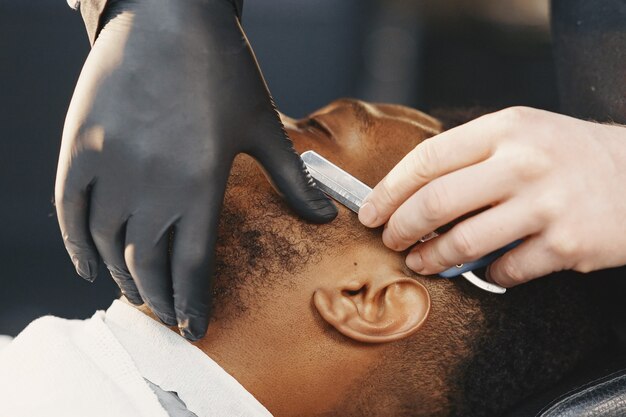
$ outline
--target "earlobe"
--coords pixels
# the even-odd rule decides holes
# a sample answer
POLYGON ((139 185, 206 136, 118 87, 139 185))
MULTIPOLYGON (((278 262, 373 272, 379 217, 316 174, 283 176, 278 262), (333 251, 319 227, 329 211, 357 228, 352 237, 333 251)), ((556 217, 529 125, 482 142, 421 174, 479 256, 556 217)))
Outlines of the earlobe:
POLYGON ((412 334, 419 329, 427 317, 430 309, 430 299, 428 291, 422 284, 415 280, 407 278, 391 278, 382 282, 353 281, 345 285, 332 288, 318 288, 313 295, 313 302, 320 315, 339 332, 348 337, 357 341, 368 343, 383 343, 399 340, 412 334))

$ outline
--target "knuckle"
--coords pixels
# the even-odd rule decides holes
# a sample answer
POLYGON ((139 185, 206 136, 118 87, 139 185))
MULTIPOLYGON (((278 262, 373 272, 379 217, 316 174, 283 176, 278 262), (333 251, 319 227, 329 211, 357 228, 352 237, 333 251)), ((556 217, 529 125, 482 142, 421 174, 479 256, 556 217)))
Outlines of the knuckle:
POLYGON ((462 256, 466 260, 470 260, 474 259, 479 256, 477 252, 477 247, 474 242, 472 235, 467 229, 468 228, 459 226, 454 230, 450 232, 452 232, 451 239, 451 245, 454 252, 462 256))
MULTIPOLYGON (((74 150, 75 156, 80 155, 85 151, 94 151, 98 152, 102 150, 104 146, 105 136, 105 130, 102 124, 93 119, 91 120, 87 120, 77 129, 63 132, 63 140, 70 144, 74 145, 74 150)), ((109 135, 109 141, 111 136, 116 136, 114 135, 109 135)))
POLYGON ((412 235, 409 229, 404 222, 400 222, 396 220, 388 222, 388 230, 389 236, 391 241, 395 243, 405 243, 411 241, 412 235))
POLYGON ((516 285, 525 282, 526 278, 523 272, 520 268, 517 262, 515 262, 513 258, 509 257, 509 259, 503 260, 501 267, 502 274, 508 278, 512 282, 516 285))
POLYGON ((447 206, 447 202, 445 190, 440 186, 435 183, 431 183, 422 190, 423 197, 422 198, 422 216, 427 222, 434 223, 442 219, 445 214, 445 210, 447 206))
POLYGON ((59 183, 56 184, 54 192, 54 202, 57 208, 64 209, 69 207, 86 208, 85 204, 82 204, 79 198, 79 188, 75 186, 74 182, 68 177, 65 182, 59 183))
POLYGON ((518 148, 511 160, 511 168, 517 172, 518 177, 523 181, 530 181, 541 177, 553 167, 552 158, 549 152, 548 152, 540 146, 532 146, 529 144, 524 144, 518 148))
POLYGON ((80 235, 76 236, 75 234, 70 233, 66 230, 62 232, 62 238, 66 249, 69 254, 78 258, 86 257, 89 256, 88 242, 85 241, 80 235))
POLYGON ((420 180, 426 181, 432 178, 440 165, 440 160, 435 141, 431 138, 420 143, 410 155, 407 166, 409 176, 415 176, 420 180))
POLYGON ((508 128, 528 123, 536 117, 537 110, 528 107, 522 106, 513 106, 515 107, 510 107, 495 113, 494 112, 494 116, 503 128, 508 128))
POLYGON ((142 249, 136 246, 132 253, 131 258, 131 262, 135 271, 139 271, 142 272, 150 269, 150 267, 153 263, 153 258, 149 252, 149 251, 142 249))
POLYGON ((575 265, 574 270, 578 272, 587 274, 595 270, 596 268, 594 264, 592 262, 588 261, 582 261, 575 265))
POLYGON ((394 200, 393 193, 391 189, 392 188, 387 177, 385 177, 381 182, 378 191, 375 195, 377 197, 376 201, 376 205, 381 205, 384 207, 392 207, 394 200))
POLYGON ((433 244, 429 245, 427 250, 422 251, 422 256, 425 261, 429 262, 434 263, 436 267, 441 268, 445 268, 449 266, 449 264, 443 255, 440 245, 433 241, 433 244))
POLYGON ((537 213, 536 216, 545 222, 552 222, 562 216, 566 212, 566 208, 562 198, 560 198, 558 190, 552 193, 547 194, 536 200, 535 204, 537 213))
POLYGON ((559 258, 569 263, 573 261, 579 257, 582 247, 575 235, 561 227, 560 229, 549 234, 547 241, 549 250, 559 258))

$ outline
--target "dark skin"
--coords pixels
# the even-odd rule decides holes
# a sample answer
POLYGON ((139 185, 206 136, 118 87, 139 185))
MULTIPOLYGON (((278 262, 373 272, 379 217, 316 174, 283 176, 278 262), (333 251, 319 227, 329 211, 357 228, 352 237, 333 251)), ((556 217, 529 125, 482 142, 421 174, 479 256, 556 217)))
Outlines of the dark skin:
POLYGON ((440 132, 442 128, 439 121, 417 110, 402 106, 386 104, 372 104, 355 100, 337 100, 315 112, 305 119, 296 120, 283 115, 283 122, 299 153, 309 150, 317 151, 361 180, 371 186, 391 169, 391 160, 399 160, 424 139, 440 132))
MULTIPOLYGON (((325 227, 341 227, 337 234, 364 233, 346 246, 332 241, 319 243, 320 256, 293 276, 279 278, 278 282, 290 281, 297 284, 287 287, 255 288, 254 295, 244 295, 244 303, 250 306, 249 313, 230 319, 216 319, 210 324, 207 336, 195 344, 239 381, 276 416, 357 415, 361 412, 350 408, 362 399, 353 400, 355 387, 377 405, 368 409, 369 415, 393 415, 388 384, 381 379, 369 382, 366 389, 362 382, 370 371, 389 358, 397 342, 412 337, 433 341, 429 335, 439 313, 431 311, 431 299, 429 291, 404 264, 403 256, 384 247, 378 234, 361 227, 353 213, 341 207, 337 222, 325 227), (351 222, 350 227, 340 226, 345 221, 351 222)), ((407 152, 423 140, 441 130, 439 122, 418 111, 398 106, 375 105, 349 100, 339 100, 301 120, 282 118, 298 152, 312 149, 324 155, 370 185, 375 184, 407 152)), ((263 196, 273 192, 250 158, 240 156, 232 171, 240 179, 227 190, 225 205, 245 211, 254 210, 255 196, 263 196)), ((430 415, 446 414, 446 390, 442 375, 432 376, 433 370, 420 369, 424 374, 424 400, 420 412, 430 415)), ((456 346, 454 360, 462 361, 465 346, 456 346)), ((267 216, 277 215, 279 224, 284 213, 267 212, 267 216)))

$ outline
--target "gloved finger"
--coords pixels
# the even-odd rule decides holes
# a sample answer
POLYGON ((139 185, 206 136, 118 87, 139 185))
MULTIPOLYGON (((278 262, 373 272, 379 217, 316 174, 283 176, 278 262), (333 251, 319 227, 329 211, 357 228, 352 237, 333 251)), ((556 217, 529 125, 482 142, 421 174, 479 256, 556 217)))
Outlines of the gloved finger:
POLYGON ((481 162, 489 157, 493 149, 494 140, 498 133, 489 122, 489 116, 484 116, 466 124, 447 131, 424 141, 402 159, 374 188, 359 213, 359 219, 367 227, 377 227, 386 223, 395 210, 408 198, 427 183, 439 177, 459 169, 481 162))
POLYGON ((129 270, 145 303, 163 323, 172 326, 176 324, 168 250, 169 246, 169 231, 172 224, 176 219, 172 218, 169 219, 159 213, 138 210, 127 222, 126 235, 125 259, 129 270))
POLYGON ((90 231, 101 258, 109 270, 112 277, 117 284, 124 296, 132 303, 136 305, 142 305, 143 301, 139 292, 126 265, 124 257, 125 235, 125 221, 119 213, 114 214, 98 203, 98 197, 94 195, 92 201, 92 206, 90 212, 90 231))
POLYGON ((414 244, 427 234, 466 214, 501 201, 509 194, 511 179, 504 161, 490 159, 481 163, 450 173, 427 184, 406 200, 393 214, 386 225, 382 236, 384 244, 392 250, 402 251, 414 244))
POLYGON ((314 181, 306 169, 304 163, 294 150, 292 142, 281 128, 281 135, 273 139, 270 144, 264 143, 258 147, 251 154, 261 165, 272 183, 277 190, 285 199, 294 212, 307 221, 315 223, 326 223, 332 221, 337 215, 337 209, 331 200, 320 190, 316 187, 314 181))
POLYGON ((519 246, 508 252, 491 264, 487 270, 487 278, 492 281, 504 287, 512 287, 549 274, 564 269, 559 263, 559 258, 545 243, 542 237, 539 235, 527 239, 519 246))
MULTIPOLYGON (((214 250, 217 237, 217 228, 226 184, 218 183, 206 195, 196 200, 196 205, 190 208, 180 220, 176 223, 172 248, 171 263, 175 308, 180 334, 186 338, 193 341, 202 338, 206 333, 212 306, 211 293, 214 272, 213 268, 214 250)), ((221 172, 216 178, 227 178, 227 172, 221 172)))
POLYGON ((127 298, 129 302, 137 306, 140 306, 144 304, 144 300, 141 296, 131 275, 127 268, 124 269, 120 269, 114 265, 105 263, 111 275, 111 276, 118 286, 123 296, 127 298))
POLYGON ((437 238, 415 246, 408 255, 406 261, 407 266, 416 272, 426 275, 439 273, 455 265, 476 260, 519 239, 537 232, 542 227, 538 219, 520 210, 521 205, 514 201, 507 201, 462 221, 447 232, 437 238))
MULTIPOLYGON (((92 283, 96 279, 97 273, 99 256, 90 234, 88 217, 89 209, 89 195, 87 186, 71 180, 66 168, 60 168, 57 177, 55 188, 55 201, 57 217, 65 247, 79 275, 92 283)), ((62 160, 59 167, 63 167, 62 160)))

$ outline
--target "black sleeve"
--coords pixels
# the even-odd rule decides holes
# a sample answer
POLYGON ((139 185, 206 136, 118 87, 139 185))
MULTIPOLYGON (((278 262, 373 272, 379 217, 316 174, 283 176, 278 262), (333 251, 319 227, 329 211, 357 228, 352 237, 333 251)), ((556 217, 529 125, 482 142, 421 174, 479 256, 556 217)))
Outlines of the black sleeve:
POLYGON ((581 118, 599 121, 611 121, 626 124, 626 0, 552 0, 552 28, 556 68, 559 81, 559 90, 562 112, 581 118))

